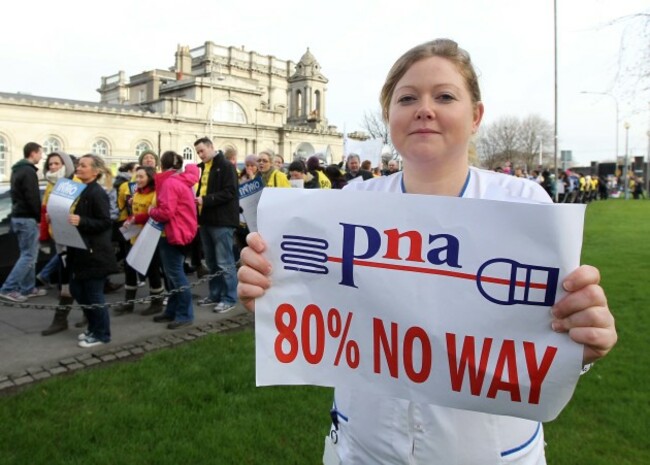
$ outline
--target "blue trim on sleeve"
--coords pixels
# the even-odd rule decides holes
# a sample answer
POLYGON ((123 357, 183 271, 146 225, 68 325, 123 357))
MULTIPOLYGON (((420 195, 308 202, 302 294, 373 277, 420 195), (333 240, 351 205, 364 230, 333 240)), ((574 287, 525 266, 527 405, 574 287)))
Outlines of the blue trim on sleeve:
POLYGON ((348 417, 340 412, 337 407, 336 403, 336 399, 334 397, 333 405, 333 409, 332 409, 336 414, 336 415, 342 419, 346 422, 350 421, 349 420, 348 417))
POLYGON ((513 454, 525 448, 531 444, 537 437, 539 434, 541 430, 541 423, 538 423, 537 427, 532 437, 528 440, 522 444, 514 448, 504 451, 500 453, 501 457, 505 457, 509 455, 513 454))

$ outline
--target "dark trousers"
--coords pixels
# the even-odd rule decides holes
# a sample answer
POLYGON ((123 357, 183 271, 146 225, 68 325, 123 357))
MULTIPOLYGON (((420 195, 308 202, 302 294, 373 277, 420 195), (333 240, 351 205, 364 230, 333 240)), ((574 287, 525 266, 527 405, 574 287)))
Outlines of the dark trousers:
MULTIPOLYGON (((101 304, 105 304, 104 288, 105 278, 77 280, 73 274, 70 284, 71 294, 80 305, 101 304)), ((88 322, 88 331, 96 338, 104 342, 110 342, 111 337, 109 313, 106 305, 99 307, 83 307, 83 312, 88 322)))
MULTIPOLYGON (((174 290, 188 285, 189 282, 183 269, 183 265, 186 251, 186 247, 169 244, 166 237, 162 237, 159 242, 160 256, 164 269, 168 290, 174 290)), ((169 296, 165 312, 166 315, 173 318, 177 321, 193 321, 193 315, 192 296, 189 289, 185 289, 184 291, 175 293, 169 296)))

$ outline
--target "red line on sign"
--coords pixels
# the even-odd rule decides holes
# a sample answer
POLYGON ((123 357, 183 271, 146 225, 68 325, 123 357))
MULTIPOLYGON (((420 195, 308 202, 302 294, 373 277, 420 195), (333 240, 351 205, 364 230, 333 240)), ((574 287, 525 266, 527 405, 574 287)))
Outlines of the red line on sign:
MULTIPOLYGON (((412 272, 445 276, 476 281, 478 275, 469 273, 464 273, 446 270, 403 265, 382 263, 355 259, 352 263, 356 266, 363 266, 375 268, 380 268, 392 270, 412 272)), ((481 276, 480 278, 481 282, 504 285, 511 285, 510 279, 481 276)), ((528 287, 534 289, 547 289, 546 283, 530 283, 528 287)), ((342 263, 342 258, 336 257, 328 257, 328 261, 336 263, 342 263)), ((519 287, 526 287, 525 281, 516 281, 515 285, 519 287)))

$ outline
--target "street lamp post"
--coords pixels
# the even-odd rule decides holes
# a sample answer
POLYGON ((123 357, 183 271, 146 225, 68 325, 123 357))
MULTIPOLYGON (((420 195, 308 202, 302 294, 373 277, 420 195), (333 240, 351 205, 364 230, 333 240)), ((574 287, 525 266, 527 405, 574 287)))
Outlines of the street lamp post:
MULTIPOLYGON (((646 134, 647 134, 648 140, 647 156, 646 173, 646 194, 650 199, 650 111, 649 113, 649 124, 648 126, 649 128, 646 134)), ((650 108, 650 101, 649 103, 649 110, 650 108)))
POLYGON ((647 155, 646 176, 646 194, 650 199, 650 130, 647 131, 648 141, 647 155))
POLYGON ((615 149, 614 153, 615 167, 615 171, 614 175, 616 175, 617 166, 618 162, 619 134, 619 104, 617 98, 613 94, 606 92, 601 92, 581 91, 582 94, 603 95, 612 98, 615 104, 616 117, 615 132, 615 149))
POLYGON ((542 158, 543 154, 543 139, 541 135, 537 136, 537 137, 539 140, 539 156, 538 167, 541 169, 543 162, 542 158))
POLYGON ((628 153, 629 132, 630 124, 627 122, 624 123, 625 133, 625 151, 623 171, 624 185, 624 196, 625 200, 629 200, 629 178, 628 173, 629 151, 628 153))

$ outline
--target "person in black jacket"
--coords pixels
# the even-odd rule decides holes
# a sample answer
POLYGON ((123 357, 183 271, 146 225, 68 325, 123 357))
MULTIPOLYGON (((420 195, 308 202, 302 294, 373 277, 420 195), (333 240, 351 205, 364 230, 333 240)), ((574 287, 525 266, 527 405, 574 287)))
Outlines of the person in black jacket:
POLYGON ((68 247, 68 263, 71 273, 70 291, 80 305, 100 305, 84 307, 83 311, 88 323, 88 329, 79 336, 79 347, 88 348, 110 342, 111 336, 109 314, 105 305, 104 283, 107 276, 118 271, 116 259, 111 240, 112 230, 108 195, 97 179, 109 172, 103 161, 98 155, 88 154, 80 158, 76 171, 77 178, 86 185, 69 217, 70 224, 76 226, 86 245, 86 249, 68 247))
POLYGON ((361 169, 361 163, 359 155, 352 153, 347 156, 346 167, 345 180, 348 182, 360 176, 364 181, 373 178, 373 174, 369 171, 361 169))
POLYGON ((214 306, 214 311, 218 313, 225 312, 233 308, 237 300, 237 279, 233 247, 234 232, 239 224, 239 212, 238 181, 236 169, 225 157, 222 151, 215 152, 212 142, 208 137, 198 139, 194 144, 197 154, 203 162, 198 165, 201 171, 196 200, 199 215, 198 219, 202 244, 207 266, 210 274, 222 273, 209 281, 209 296, 198 301, 200 306, 214 306))
POLYGON ((38 143, 30 142, 23 147, 24 158, 12 166, 12 172, 10 181, 11 187, 12 210, 11 217, 11 229, 17 236, 20 255, 9 275, 0 289, 0 298, 14 302, 25 302, 28 298, 46 295, 46 290, 35 287, 36 277, 35 270, 39 246, 39 226, 41 214, 41 201, 37 173, 37 166, 43 155, 42 148, 38 143))

